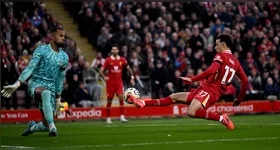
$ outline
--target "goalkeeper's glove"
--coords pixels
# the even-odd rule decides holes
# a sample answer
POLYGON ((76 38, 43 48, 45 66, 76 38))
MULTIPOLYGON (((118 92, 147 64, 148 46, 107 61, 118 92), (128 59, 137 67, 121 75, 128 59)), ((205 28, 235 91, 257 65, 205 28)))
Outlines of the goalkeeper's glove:
POLYGON ((9 98, 12 94, 13 92, 17 90, 17 88, 19 88, 21 84, 20 81, 16 81, 14 84, 10 85, 4 86, 2 91, 0 92, 2 93, 4 97, 9 98))
POLYGON ((60 109, 63 108, 64 108, 64 106, 61 102, 61 97, 60 97, 56 99, 56 110, 54 114, 54 116, 59 116, 60 114, 60 109))

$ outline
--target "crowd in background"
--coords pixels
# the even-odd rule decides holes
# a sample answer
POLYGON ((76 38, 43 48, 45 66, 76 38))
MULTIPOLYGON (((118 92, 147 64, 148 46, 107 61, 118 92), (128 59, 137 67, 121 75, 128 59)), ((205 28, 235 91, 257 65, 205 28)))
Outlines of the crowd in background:
MULTIPOLYGON (((233 37, 234 46, 230 49, 239 60, 250 82, 245 100, 258 99, 279 99, 280 88, 280 79, 279 75, 280 65, 280 45, 279 41, 280 35, 280 2, 249 2, 245 3, 227 2, 201 2, 197 3, 187 2, 182 3, 178 2, 171 3, 165 2, 126 3, 122 2, 115 3, 99 2, 62 2, 73 18, 73 23, 78 24, 81 36, 87 37, 89 41, 99 51, 93 62, 89 62, 81 55, 81 51, 76 45, 75 41, 67 37, 64 48, 70 59, 64 85, 63 98, 75 106, 81 106, 78 101, 86 99, 95 101, 99 99, 101 87, 96 84, 97 72, 104 62, 104 58, 109 55, 112 43, 120 45, 120 54, 126 58, 133 69, 136 76, 148 76, 151 84, 152 97, 157 98, 165 96, 178 91, 188 91, 192 88, 196 88, 206 80, 196 82, 191 85, 185 85, 179 80, 179 76, 187 76, 191 77, 200 73, 210 66, 215 55, 215 37, 220 33, 230 33, 233 37)), ((44 3, 18 3, 6 2, 1 5, 2 16, 1 21, 1 85, 13 84, 32 57, 33 50, 40 44, 49 43, 50 39, 48 31, 51 27, 60 25, 45 8, 44 3)), ((238 78, 234 78, 232 84, 228 86, 227 93, 220 99, 231 100, 239 93, 240 85, 238 78)), ((14 95, 11 100, 2 98, 2 106, 5 105, 6 109, 10 108, 8 101, 12 101, 12 108, 17 109, 17 99, 14 95)), ((26 96, 26 108, 30 107, 30 98, 26 96)), ((26 91, 26 84, 20 88, 26 91)), ((124 72, 123 80, 127 78, 124 72)), ((89 102, 89 106, 95 105, 89 102)))
MULTIPOLYGON (((239 60, 249 79, 250 83, 247 94, 246 99, 275 99, 279 98, 279 87, 280 83, 279 74, 280 66, 279 62, 280 58, 280 46, 279 42, 280 34, 280 2, 249 2, 245 3, 225 2, 201 2, 197 3, 189 2, 182 3, 178 2, 171 3, 165 2, 128 3, 84 2, 79 5, 71 5, 71 3, 64 3, 66 9, 71 10, 71 14, 78 25, 82 36, 88 37, 89 41, 102 53, 104 57, 108 56, 112 44, 117 44, 121 46, 120 51, 122 56, 126 57, 136 74, 142 76, 149 76, 151 80, 152 90, 153 97, 158 98, 177 91, 188 91, 192 88, 196 88, 205 81, 201 81, 190 85, 183 85, 179 78, 181 76, 193 76, 207 69, 216 53, 214 48, 215 44, 215 37, 220 33, 230 33, 233 37, 234 46, 231 49, 233 53, 239 60)), ((232 84, 228 88, 227 92, 223 98, 227 100, 232 100, 238 93, 240 86, 238 79, 236 77, 232 84)))

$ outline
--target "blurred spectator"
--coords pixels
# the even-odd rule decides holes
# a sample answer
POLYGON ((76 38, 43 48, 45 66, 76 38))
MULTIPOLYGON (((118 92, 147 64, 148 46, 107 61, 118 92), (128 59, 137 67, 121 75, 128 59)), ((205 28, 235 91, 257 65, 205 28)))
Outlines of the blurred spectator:
POLYGON ((93 106, 93 103, 91 95, 89 93, 88 89, 86 89, 83 82, 79 82, 79 88, 77 89, 76 96, 76 106, 80 106, 85 108, 93 106))
POLYGON ((179 58, 175 61, 175 67, 181 72, 185 71, 187 67, 187 65, 190 65, 190 61, 186 59, 188 58, 185 57, 185 53, 184 52, 180 52, 179 58))
POLYGON ((64 85, 63 84, 63 89, 61 95, 61 99, 62 97, 61 101, 64 102, 68 102, 69 105, 71 105, 71 107, 76 106, 74 104, 74 100, 72 96, 71 97, 72 94, 70 92, 68 86, 69 88, 69 84, 66 82, 66 78, 63 83, 64 85))
POLYGON ((68 55, 70 63, 71 61, 72 63, 75 57, 76 57, 75 54, 77 50, 76 44, 74 40, 70 40, 69 44, 65 49, 65 51, 68 55))
POLYGON ((164 88, 163 91, 163 97, 166 97, 176 92, 176 91, 173 84, 170 82, 168 82, 164 88))
POLYGON ((208 48, 208 44, 214 45, 214 39, 213 35, 210 34, 210 29, 208 28, 206 28, 204 29, 202 34, 200 34, 200 38, 201 37, 203 41, 204 49, 207 49, 208 48))
POLYGON ((221 22, 221 20, 220 19, 216 19, 215 21, 215 25, 213 27, 212 25, 211 32, 210 30, 211 35, 215 36, 216 35, 218 30, 221 30, 218 32, 223 32, 225 27, 224 26, 221 22))
POLYGON ((100 100, 101 92, 102 87, 98 84, 97 83, 97 79, 98 73, 90 67, 88 60, 86 63, 85 61, 85 64, 83 72, 83 78, 85 86, 88 90, 89 95, 91 95, 93 99, 91 100, 96 103, 93 105, 95 106, 100 106, 97 104, 100 104, 100 100))
POLYGON ((77 62, 73 62, 72 66, 66 73, 66 80, 68 84, 69 84, 68 89, 71 94, 71 99, 73 99, 74 100, 76 96, 75 95, 76 91, 78 88, 78 82, 83 81, 83 76, 82 71, 79 67, 77 62))
POLYGON ((152 90, 153 92, 152 97, 155 98, 160 98, 162 91, 164 87, 166 81, 165 72, 163 68, 163 65, 161 61, 157 61, 156 66, 152 71, 150 77, 152 85, 152 90))
POLYGON ((280 90, 279 86, 278 85, 274 83, 273 79, 270 77, 268 79, 267 77, 267 82, 265 86, 264 91, 266 98, 270 100, 274 100, 278 99, 279 94, 280 90))
POLYGON ((102 56, 102 53, 100 52, 98 52, 96 58, 94 58, 91 64, 91 67, 97 71, 99 71, 99 70, 103 64, 104 64, 105 60, 102 56))
POLYGON ((38 11, 36 10, 34 10, 33 17, 31 19, 31 23, 37 27, 40 25, 41 25, 42 21, 42 18, 38 15, 38 11))
POLYGON ((260 91, 262 88, 262 81, 260 76, 257 71, 258 70, 254 68, 253 70, 252 68, 250 75, 248 77, 249 82, 252 84, 252 90, 260 91))

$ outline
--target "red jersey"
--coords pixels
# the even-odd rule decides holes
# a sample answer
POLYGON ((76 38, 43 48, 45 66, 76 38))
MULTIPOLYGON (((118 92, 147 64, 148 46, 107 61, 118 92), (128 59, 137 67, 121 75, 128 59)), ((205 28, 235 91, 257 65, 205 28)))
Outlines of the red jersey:
POLYGON ((217 64, 211 65, 211 67, 204 72, 197 76, 192 78, 193 81, 197 81, 202 79, 206 77, 208 77, 207 82, 200 86, 204 87, 211 88, 215 94, 222 96, 221 95, 225 94, 227 87, 232 80, 235 75, 237 75, 243 83, 245 83, 242 87, 237 99, 241 101, 244 97, 246 93, 247 82, 248 80, 238 60, 232 55, 230 50, 227 50, 217 54, 214 58, 213 63, 216 62, 220 64, 219 69, 215 70, 213 70, 217 64))
POLYGON ((240 67, 242 69, 240 65, 238 60, 232 55, 230 51, 224 51, 224 52, 216 54, 216 55, 214 58, 213 62, 217 62, 220 63, 220 68, 215 72, 217 73, 209 77, 206 83, 207 84, 214 84, 222 87, 226 89, 227 84, 229 84, 230 83, 237 72, 240 71, 240 67))
POLYGON ((103 67, 104 68, 108 70, 108 78, 109 78, 108 82, 114 83, 118 82, 122 82, 122 71, 123 67, 127 66, 127 60, 123 57, 117 56, 117 58, 116 58, 112 56, 108 57, 105 60, 103 67))

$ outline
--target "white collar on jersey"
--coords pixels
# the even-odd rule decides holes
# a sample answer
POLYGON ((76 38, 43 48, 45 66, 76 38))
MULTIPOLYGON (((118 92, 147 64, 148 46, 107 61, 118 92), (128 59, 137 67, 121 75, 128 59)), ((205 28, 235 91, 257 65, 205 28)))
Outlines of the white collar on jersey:
POLYGON ((117 60, 121 59, 120 58, 120 56, 117 56, 116 58, 112 55, 110 56, 112 60, 118 59, 117 60))
POLYGON ((231 50, 225 50, 221 53, 225 53, 232 54, 231 50))

